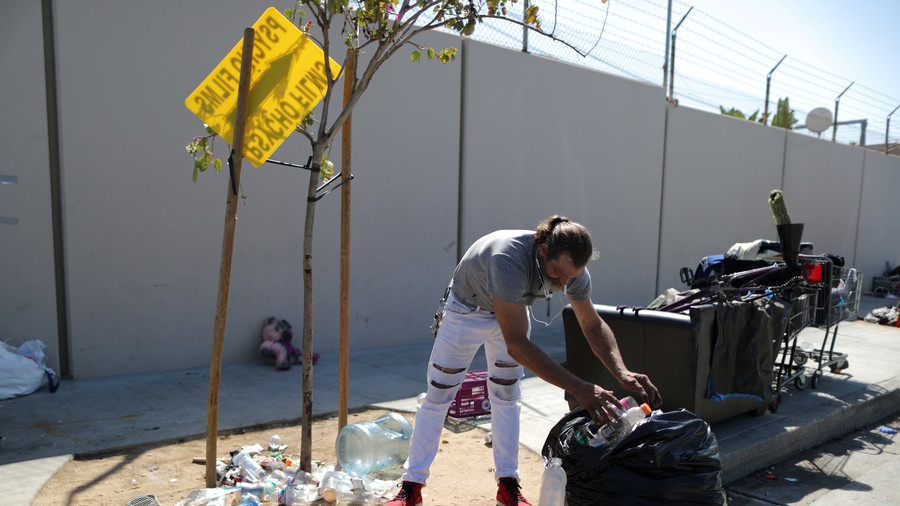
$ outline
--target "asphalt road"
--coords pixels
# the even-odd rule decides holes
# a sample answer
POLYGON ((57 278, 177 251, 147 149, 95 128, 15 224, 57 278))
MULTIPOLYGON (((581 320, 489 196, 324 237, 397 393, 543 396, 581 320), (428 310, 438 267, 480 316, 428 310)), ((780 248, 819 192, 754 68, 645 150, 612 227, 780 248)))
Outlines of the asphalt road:
POLYGON ((846 435, 800 453, 775 465, 732 482, 726 487, 729 506, 795 505, 829 506, 833 505, 862 504, 871 505, 880 504, 900 505, 900 441, 900 413, 896 413, 875 424, 864 427, 846 435))

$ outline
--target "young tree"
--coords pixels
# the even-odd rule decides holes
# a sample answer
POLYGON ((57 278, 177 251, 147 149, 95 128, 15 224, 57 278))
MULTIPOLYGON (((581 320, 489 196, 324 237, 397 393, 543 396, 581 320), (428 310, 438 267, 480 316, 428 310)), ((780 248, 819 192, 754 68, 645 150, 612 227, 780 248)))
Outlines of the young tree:
MULTIPOLYGON (((564 44, 583 55, 578 49, 542 29, 537 5, 526 6, 520 20, 510 14, 510 10, 517 0, 307 0, 296 2, 293 8, 284 10, 285 15, 322 48, 327 85, 323 100, 295 129, 310 142, 311 157, 302 253, 303 290, 303 392, 301 456, 301 468, 310 470, 312 399, 311 351, 313 347, 313 288, 312 247, 316 191, 320 181, 333 177, 332 163, 327 159, 327 150, 368 87, 374 75, 386 61, 407 45, 411 46, 411 59, 418 62, 423 56, 446 63, 455 59, 457 48, 448 48, 438 51, 432 48, 419 46, 414 39, 424 32, 442 27, 466 36, 472 34, 478 24, 490 19, 499 19, 540 33, 564 44), (331 101, 342 96, 334 91, 340 77, 352 80, 344 105, 335 118, 329 118, 331 101), (356 58, 364 50, 368 60, 359 75, 342 75, 347 68, 356 68, 356 58), (339 53, 344 53, 342 71, 334 76, 328 61, 339 53), (331 36, 337 31, 338 23, 344 40, 335 43, 331 36)), ((216 134, 208 129, 207 135, 195 138, 185 149, 194 157, 194 180, 212 162, 219 171, 222 162, 214 159, 211 148, 216 134)))

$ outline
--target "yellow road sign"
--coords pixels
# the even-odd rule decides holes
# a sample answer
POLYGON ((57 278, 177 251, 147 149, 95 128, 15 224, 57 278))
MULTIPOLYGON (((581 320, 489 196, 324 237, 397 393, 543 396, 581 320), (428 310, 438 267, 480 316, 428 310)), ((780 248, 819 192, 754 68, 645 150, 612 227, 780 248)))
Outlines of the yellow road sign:
MULTIPOLYGON (((290 134, 300 122, 323 98, 327 88, 324 52, 275 8, 269 7, 253 26, 255 31, 249 101, 244 140, 244 157, 258 168, 290 134)), ((232 146, 243 42, 241 39, 227 55, 185 101, 185 105, 232 146)), ((333 78, 339 74, 340 67, 333 59, 328 58, 333 78)))

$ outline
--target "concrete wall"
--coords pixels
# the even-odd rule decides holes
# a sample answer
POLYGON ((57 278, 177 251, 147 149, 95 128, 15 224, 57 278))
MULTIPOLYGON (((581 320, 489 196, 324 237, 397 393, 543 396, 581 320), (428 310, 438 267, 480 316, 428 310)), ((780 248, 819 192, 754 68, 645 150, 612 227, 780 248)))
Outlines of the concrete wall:
POLYGON ((838 254, 845 257, 849 264, 854 264, 854 246, 858 221, 860 187, 862 183, 863 162, 866 151, 861 149, 851 149, 820 139, 791 133, 788 138, 784 187, 785 197, 791 213, 792 221, 804 223, 804 238, 813 241, 818 252, 838 254), (797 204, 791 204, 796 199, 797 204))
MULTIPOLYGON (((732 244, 763 238, 777 239, 772 215, 768 203, 769 191, 781 187, 783 150, 785 131, 730 117, 713 115, 684 107, 670 107, 666 148, 661 241, 659 263, 660 291, 669 287, 686 288, 679 280, 679 269, 686 266, 694 268, 702 257, 726 252, 732 244)), ((789 193, 786 199, 790 210, 795 205, 793 195, 789 193)))
MULTIPOLYGON (((900 188, 900 170, 897 157, 882 154, 865 150, 862 177, 862 189, 859 200, 858 225, 854 264, 863 270, 869 278, 882 275, 886 261, 896 268, 900 262, 900 228, 897 217, 897 193, 900 188)), ((871 290, 871 284, 865 284, 865 290, 871 290)))
MULTIPOLYGON (((584 222, 593 232, 602 260, 591 265, 595 301, 610 304, 646 304, 668 286, 679 286, 678 269, 739 242, 776 236, 766 198, 770 189, 783 187, 793 219, 807 224, 804 239, 816 243, 817 251, 843 255, 866 273, 880 274, 885 262, 900 263, 895 216, 891 215, 900 173, 900 159, 730 118, 666 105, 662 89, 520 52, 431 33, 419 42, 438 48, 462 47, 454 63, 411 62, 403 50, 380 71, 353 115, 350 329, 352 350, 430 340, 431 315, 455 265, 458 252, 483 233, 498 228, 530 228, 553 212, 584 222)), ((185 99, 264 9, 240 1, 136 4, 88 0, 55 3, 70 355, 73 376, 83 378, 152 370, 207 366, 210 355, 228 176, 210 171, 191 184, 191 161, 181 147, 203 130, 200 121, 182 105, 185 99)), ((18 216, 18 225, 0 225, 0 338, 15 345, 32 338, 45 341, 51 366, 59 370, 40 9, 33 1, 13 0, 0 6, 4 45, 0 43, 0 65, 19 71, 0 75, 4 118, 0 175, 16 175, 18 183, 0 186, 0 216, 18 216)), ((301 246, 308 174, 298 169, 244 164, 224 351, 225 363, 253 360, 263 319, 271 314, 302 327, 301 246)), ((317 204, 314 250, 316 352, 338 350, 340 190, 317 204)), ((272 158, 303 163, 310 152, 305 138, 294 133, 272 158)), ((557 313, 564 300, 537 306, 538 316, 557 313)), ((341 167, 339 142, 329 156, 341 167)), ((227 147, 220 140, 216 154, 224 157, 227 147)))
MULTIPOLYGON (((602 259, 590 267, 596 301, 642 304, 654 293, 664 118, 664 99, 657 88, 570 65, 488 45, 469 43, 465 55, 467 68, 464 150, 465 187, 462 214, 463 242, 467 245, 485 233, 498 228, 534 228, 539 221, 557 212, 585 224, 593 233, 602 259)), ((556 296, 551 312, 558 312, 563 300, 556 296)))
POLYGON ((53 358, 57 357, 56 303, 51 212, 47 117, 44 75, 41 11, 41 3, 25 0, 9 0, 0 5, 0 62, 4 69, 0 74, 0 153, 0 339, 17 346, 30 339, 39 339, 49 346, 45 352, 53 358))

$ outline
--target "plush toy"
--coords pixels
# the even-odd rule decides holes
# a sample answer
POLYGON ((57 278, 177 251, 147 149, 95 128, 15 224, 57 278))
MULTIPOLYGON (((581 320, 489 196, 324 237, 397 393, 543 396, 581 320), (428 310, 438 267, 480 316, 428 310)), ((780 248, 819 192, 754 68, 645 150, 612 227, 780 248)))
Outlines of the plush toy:
MULTIPOLYGON (((258 351, 261 356, 269 360, 274 362, 275 367, 279 370, 286 370, 290 369, 292 363, 300 363, 302 359, 301 351, 294 347, 291 342, 293 335, 291 325, 285 320, 279 320, 275 317, 268 317, 265 322, 262 333, 262 341, 258 351)), ((319 355, 313 353, 313 365, 317 362, 319 355)))

